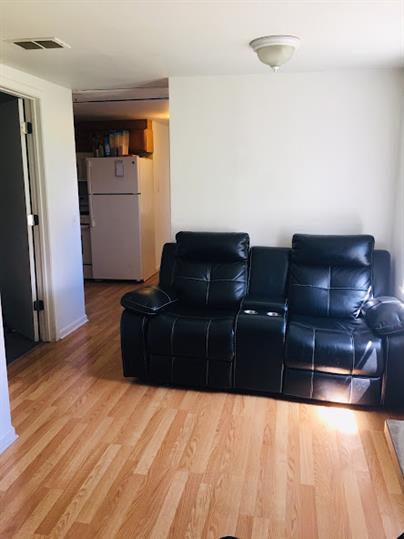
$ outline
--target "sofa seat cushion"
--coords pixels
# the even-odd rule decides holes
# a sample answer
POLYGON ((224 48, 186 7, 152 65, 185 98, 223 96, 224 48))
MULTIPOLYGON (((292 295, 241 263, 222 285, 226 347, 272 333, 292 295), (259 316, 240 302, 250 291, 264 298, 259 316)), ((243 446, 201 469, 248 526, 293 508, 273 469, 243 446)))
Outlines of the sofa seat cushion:
POLYGON ((149 320, 147 335, 148 349, 152 355, 179 357, 189 357, 228 361, 232 361, 234 354, 234 328, 236 312, 222 311, 193 310, 184 306, 178 305, 149 320))
POLYGON ((299 315, 289 317, 286 340, 286 364, 288 368, 301 369, 326 373, 362 376, 381 376, 384 367, 381 339, 370 331, 363 319, 349 320, 326 318, 307 317, 299 315))

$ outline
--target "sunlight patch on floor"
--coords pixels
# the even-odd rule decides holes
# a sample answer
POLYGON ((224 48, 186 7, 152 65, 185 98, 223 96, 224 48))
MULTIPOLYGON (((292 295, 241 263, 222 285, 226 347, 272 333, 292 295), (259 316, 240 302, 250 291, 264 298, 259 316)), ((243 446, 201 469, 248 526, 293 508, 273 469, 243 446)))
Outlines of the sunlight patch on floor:
POLYGON ((325 407, 320 407, 316 410, 321 420, 329 427, 339 431, 340 432, 348 434, 354 434, 358 432, 358 428, 354 412, 351 410, 341 408, 325 407))

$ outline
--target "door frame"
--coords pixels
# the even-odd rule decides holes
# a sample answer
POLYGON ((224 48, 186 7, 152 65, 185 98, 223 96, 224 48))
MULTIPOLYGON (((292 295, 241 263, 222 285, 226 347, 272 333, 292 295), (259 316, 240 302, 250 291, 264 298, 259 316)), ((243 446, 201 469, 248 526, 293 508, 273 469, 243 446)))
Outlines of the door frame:
POLYGON ((30 166, 29 168, 28 144, 29 138, 24 127, 25 122, 27 121, 25 109, 25 104, 23 98, 18 98, 17 103, 19 120, 21 147, 25 206, 27 219, 26 220, 27 235, 29 250, 29 259, 30 283, 32 302, 31 306, 33 319, 34 341, 38 342, 40 339, 39 312, 35 310, 34 304, 38 299, 38 285, 41 289, 42 277, 36 262, 36 251, 37 237, 34 219, 31 216, 31 223, 28 222, 28 216, 35 214, 34 208, 35 202, 32 195, 30 166))
POLYGON ((31 122, 33 127, 32 134, 26 135, 27 162, 30 191, 31 209, 34 214, 38 215, 39 226, 33 226, 37 295, 44 303, 44 308, 38 315, 40 341, 56 341, 55 307, 52 298, 51 263, 48 219, 48 215, 45 194, 43 155, 42 151, 43 145, 40 120, 40 98, 29 95, 0 85, 0 91, 22 99, 24 104, 25 122, 31 122))

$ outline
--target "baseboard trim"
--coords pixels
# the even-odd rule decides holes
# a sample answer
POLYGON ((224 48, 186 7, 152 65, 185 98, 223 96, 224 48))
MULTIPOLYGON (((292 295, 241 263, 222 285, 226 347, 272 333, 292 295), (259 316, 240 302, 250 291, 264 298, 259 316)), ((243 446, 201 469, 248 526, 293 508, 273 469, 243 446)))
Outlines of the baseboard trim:
POLYGON ((18 436, 15 431, 14 427, 11 426, 9 430, 0 440, 0 454, 1 454, 13 443, 17 440, 18 436))
POLYGON ((387 419, 385 422, 384 431, 388 446, 401 487, 404 493, 404 463, 402 458, 403 444, 403 438, 402 429, 403 421, 399 420, 387 419))
POLYGON ((60 330, 58 336, 58 340, 66 337, 70 334, 75 331, 88 322, 88 318, 86 315, 66 326, 60 330))

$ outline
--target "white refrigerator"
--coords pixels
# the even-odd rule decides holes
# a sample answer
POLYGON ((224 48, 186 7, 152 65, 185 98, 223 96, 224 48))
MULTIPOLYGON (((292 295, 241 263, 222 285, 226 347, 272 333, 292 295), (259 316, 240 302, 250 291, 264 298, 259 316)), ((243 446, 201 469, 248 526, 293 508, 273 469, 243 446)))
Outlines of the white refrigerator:
POLYGON ((88 185, 91 234, 92 271, 94 279, 108 279, 144 281, 156 272, 154 210, 153 165, 151 159, 130 156, 125 157, 91 158, 86 159, 88 185))

